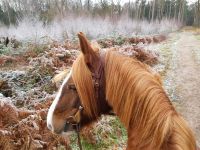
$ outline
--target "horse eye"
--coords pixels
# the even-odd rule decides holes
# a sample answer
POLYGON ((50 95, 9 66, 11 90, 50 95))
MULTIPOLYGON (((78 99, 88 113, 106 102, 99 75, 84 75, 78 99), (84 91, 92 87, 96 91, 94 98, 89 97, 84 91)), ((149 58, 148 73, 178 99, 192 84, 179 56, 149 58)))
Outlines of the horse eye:
POLYGON ((76 88, 74 84, 68 84, 68 88, 74 90, 76 90, 76 88))

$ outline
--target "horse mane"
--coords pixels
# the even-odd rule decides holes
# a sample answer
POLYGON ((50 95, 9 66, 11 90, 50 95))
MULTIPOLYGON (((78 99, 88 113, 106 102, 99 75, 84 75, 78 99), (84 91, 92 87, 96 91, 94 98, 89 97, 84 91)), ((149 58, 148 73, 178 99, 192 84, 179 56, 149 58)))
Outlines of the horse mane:
MULTIPOLYGON (((96 100, 94 87, 93 84, 92 74, 87 65, 85 62, 85 59, 83 54, 82 52, 74 62, 72 68, 72 77, 78 92, 82 105, 84 108, 85 115, 86 115, 92 119, 94 119, 98 118, 99 112, 99 111, 96 100)), ((91 45, 94 51, 94 55, 99 55, 99 51, 100 47, 97 42, 96 43, 95 41, 91 43, 91 45)))
MULTIPOLYGON (((168 100, 166 94, 162 88, 160 80, 157 74, 154 74, 153 70, 152 70, 146 65, 135 59, 131 59, 123 56, 116 52, 110 51, 106 55, 105 63, 106 87, 106 97, 109 101, 110 105, 113 106, 114 111, 118 114, 121 120, 125 125, 128 129, 130 123, 135 122, 133 116, 141 115, 141 110, 146 111, 147 108, 145 107, 152 105, 148 103, 152 101, 154 105, 159 104, 159 102, 164 102, 168 104, 168 100), (144 107, 145 109, 141 109, 140 107, 144 107), (160 100, 153 100, 158 98, 160 100)), ((171 105, 166 105, 168 106, 170 110, 172 109, 171 105)), ((144 118, 140 117, 142 123, 144 118)), ((153 105, 151 109, 155 108, 153 105)), ((144 115, 147 113, 143 111, 144 115)), ((139 121, 138 117, 137 122, 139 121)))
MULTIPOLYGON (((123 56, 113 51, 107 51, 105 55, 105 60, 106 98, 108 102, 127 129, 132 131, 129 134, 128 143, 134 141, 135 149, 139 149, 172 150, 195 150, 196 148, 195 139, 193 134, 187 124, 175 110, 164 90, 161 83, 160 77, 146 65, 137 60, 123 56)), ((96 101, 94 88, 92 79, 92 75, 85 61, 84 55, 80 54, 73 64, 72 69, 72 77, 78 92, 82 104, 84 108, 84 113, 91 118, 97 118, 100 112, 96 101)), ((94 53, 98 56, 98 50, 96 49, 94 53)))
POLYGON ((146 65, 137 60, 123 56, 113 51, 107 51, 105 61, 106 95, 108 102, 113 108, 113 110, 124 124, 127 129, 131 129, 135 136, 128 138, 134 138, 134 145, 136 145, 136 148, 145 149, 145 148, 158 150, 163 149, 165 144, 169 147, 166 149, 177 150, 195 150, 195 142, 194 137, 191 131, 186 123, 177 113, 172 105, 163 88, 158 75, 156 74, 146 65), (168 146, 171 145, 171 148, 168 146), (153 146, 150 148, 149 146, 153 146))

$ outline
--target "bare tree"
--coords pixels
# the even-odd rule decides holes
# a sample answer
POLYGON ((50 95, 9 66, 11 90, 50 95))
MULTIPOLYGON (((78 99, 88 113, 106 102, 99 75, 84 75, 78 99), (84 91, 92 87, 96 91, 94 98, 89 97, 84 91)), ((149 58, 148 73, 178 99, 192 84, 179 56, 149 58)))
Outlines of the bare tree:
POLYGON ((152 12, 151 21, 155 20, 154 19, 155 12, 156 0, 153 0, 153 1, 152 5, 153 3, 152 8, 152 12))
POLYGON ((197 5, 197 10, 198 14, 197 12, 198 16, 197 14, 198 18, 196 19, 198 19, 197 21, 198 23, 199 28, 200 26, 200 0, 198 0, 197 5))

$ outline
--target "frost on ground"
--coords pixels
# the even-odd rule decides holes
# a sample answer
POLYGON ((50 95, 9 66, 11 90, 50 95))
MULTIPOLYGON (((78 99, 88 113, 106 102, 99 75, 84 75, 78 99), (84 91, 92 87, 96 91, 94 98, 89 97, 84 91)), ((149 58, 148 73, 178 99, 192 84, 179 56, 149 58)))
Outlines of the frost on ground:
MULTIPOLYGON (((61 82, 53 82, 58 80, 62 80, 61 76, 67 74, 73 62, 79 53, 79 46, 77 41, 71 40, 60 42, 53 40, 46 45, 42 44, 28 43, 30 44, 23 43, 19 46, 16 49, 11 42, 7 47, 2 46, 0 49, 1 54, 0 57, 0 111, 0 149, 6 150, 13 149, 54 149, 58 148, 71 149, 77 149, 77 141, 76 134, 70 138, 71 139, 52 134, 46 127, 46 119, 47 111, 52 102, 61 82), (7 49, 9 49, 9 53, 7 53, 7 49)), ((89 127, 83 129, 81 133, 82 142, 84 149, 102 149, 115 149, 120 147, 122 149, 125 147, 127 138, 125 129, 118 119, 112 116, 102 116, 99 122, 95 123, 89 127)), ((99 39, 98 42, 105 50, 110 48, 129 57, 137 59, 152 66, 158 63, 158 59, 159 55, 158 51, 152 51, 153 46, 149 46, 166 40, 164 36, 149 36, 141 37, 122 38, 113 38, 99 39)))
POLYGON ((62 40, 67 38, 72 39, 77 38, 76 34, 81 31, 85 33, 89 37, 95 39, 103 38, 108 37, 117 37, 121 36, 126 37, 141 35, 161 34, 168 33, 176 30, 180 27, 179 23, 173 20, 168 20, 163 19, 162 21, 157 21, 149 23, 148 21, 138 21, 129 19, 125 17, 121 17, 118 21, 112 22, 107 18, 104 19, 102 18, 80 17, 68 17, 61 20, 56 20, 49 24, 44 26, 43 23, 36 20, 31 20, 27 18, 20 22, 18 26, 13 26, 9 28, 5 27, 0 27, 0 37, 2 36, 6 37, 6 36, 14 38, 21 41, 25 40, 26 41, 31 41, 36 43, 50 39, 62 40))
MULTIPOLYGON (((200 65, 200 52, 199 48, 196 47, 192 49, 193 54, 196 62, 200 65)), ((194 33, 195 38, 199 41, 200 44, 200 28, 198 31, 194 33)))
POLYGON ((173 103, 178 111, 186 120, 196 136, 197 143, 200 147, 200 118, 199 113, 200 115, 199 87, 200 83, 199 82, 200 68, 199 64, 200 56, 199 58, 200 41, 196 37, 197 32, 194 30, 187 30, 183 29, 180 32, 176 32, 169 35, 170 38, 164 44, 160 45, 161 52, 160 54, 164 56, 162 60, 163 64, 165 64, 166 68, 163 75, 164 81, 164 85, 167 92, 173 103))

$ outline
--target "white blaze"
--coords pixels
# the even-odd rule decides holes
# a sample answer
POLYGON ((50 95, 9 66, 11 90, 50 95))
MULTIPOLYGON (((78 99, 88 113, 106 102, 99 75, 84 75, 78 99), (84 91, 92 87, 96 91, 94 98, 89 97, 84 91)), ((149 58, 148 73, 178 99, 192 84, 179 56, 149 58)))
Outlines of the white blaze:
POLYGON ((53 130, 53 114, 56 106, 60 98, 62 90, 65 84, 66 84, 70 77, 72 73, 72 70, 70 70, 70 72, 64 80, 60 88, 58 93, 57 93, 56 97, 50 107, 48 111, 47 118, 47 127, 51 130, 53 130))

